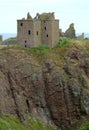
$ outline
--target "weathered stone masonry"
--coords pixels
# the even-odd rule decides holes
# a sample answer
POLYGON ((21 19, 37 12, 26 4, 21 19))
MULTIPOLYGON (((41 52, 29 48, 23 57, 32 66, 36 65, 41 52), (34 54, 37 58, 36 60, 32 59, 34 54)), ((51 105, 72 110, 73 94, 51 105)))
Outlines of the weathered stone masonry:
POLYGON ((39 14, 37 13, 36 17, 34 19, 30 16, 29 12, 27 15, 27 19, 24 18, 20 20, 17 20, 17 38, 18 44, 19 44, 25 47, 35 47, 41 45, 47 45, 52 47, 57 44, 59 37, 59 20, 55 19, 54 13, 47 13, 39 14))

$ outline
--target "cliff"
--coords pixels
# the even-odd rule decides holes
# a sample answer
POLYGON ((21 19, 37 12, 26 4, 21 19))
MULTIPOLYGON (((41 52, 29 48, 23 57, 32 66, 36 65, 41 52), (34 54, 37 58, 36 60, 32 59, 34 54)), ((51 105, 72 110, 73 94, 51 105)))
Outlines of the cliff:
POLYGON ((11 114, 17 117, 19 117, 22 122, 26 124, 28 123, 28 119, 29 113, 33 115, 35 117, 42 120, 46 123, 51 125, 60 127, 64 130, 69 130, 70 127, 76 124, 80 120, 84 122, 89 119, 89 41, 86 41, 82 43, 77 42, 79 41, 74 42, 68 45, 63 46, 59 48, 50 49, 42 50, 33 49, 27 50, 29 49, 14 48, 14 47, 2 49, 0 51, 0 114, 1 118, 4 115, 11 114))

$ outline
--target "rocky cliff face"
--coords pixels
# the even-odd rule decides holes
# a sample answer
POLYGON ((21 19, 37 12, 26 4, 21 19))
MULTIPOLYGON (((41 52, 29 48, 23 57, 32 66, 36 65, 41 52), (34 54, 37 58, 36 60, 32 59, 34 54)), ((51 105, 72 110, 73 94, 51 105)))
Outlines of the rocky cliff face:
POLYGON ((29 51, 13 48, 8 49, 0 50, 0 116, 2 116, 6 114, 12 114, 19 117, 24 123, 28 123, 28 119, 29 113, 33 115, 35 117, 41 119, 45 122, 56 126, 60 126, 63 130, 67 130, 74 124, 79 120, 87 120, 87 119, 89 115, 89 54, 88 49, 85 45, 73 44, 73 45, 62 47, 58 49, 43 51, 29 51))

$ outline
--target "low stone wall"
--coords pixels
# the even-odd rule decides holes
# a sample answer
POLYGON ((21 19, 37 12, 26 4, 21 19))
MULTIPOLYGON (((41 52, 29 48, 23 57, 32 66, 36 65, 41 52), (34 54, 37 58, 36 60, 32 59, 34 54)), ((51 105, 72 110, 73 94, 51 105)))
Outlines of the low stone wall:
POLYGON ((10 38, 2 42, 2 44, 9 45, 13 44, 17 44, 17 38, 10 38))

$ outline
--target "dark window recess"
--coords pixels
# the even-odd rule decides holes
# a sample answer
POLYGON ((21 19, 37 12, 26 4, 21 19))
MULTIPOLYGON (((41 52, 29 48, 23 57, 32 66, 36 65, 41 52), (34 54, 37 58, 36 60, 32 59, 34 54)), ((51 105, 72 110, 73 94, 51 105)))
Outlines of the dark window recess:
POLYGON ((26 102, 28 109, 29 107, 29 102, 27 98, 26 102))
POLYGON ((25 49, 27 46, 28 45, 25 45, 25 49))
POLYGON ((23 23, 20 23, 21 26, 23 26, 23 23))
POLYGON ((31 31, 29 29, 28 32, 29 36, 31 33, 31 31))
POLYGON ((38 31, 36 33, 38 36, 38 31))
POLYGON ((26 39, 25 42, 26 43, 27 43, 26 39))
POLYGON ((46 36, 48 37, 48 33, 46 36))
POLYGON ((46 27, 43 28, 46 30, 46 27))

